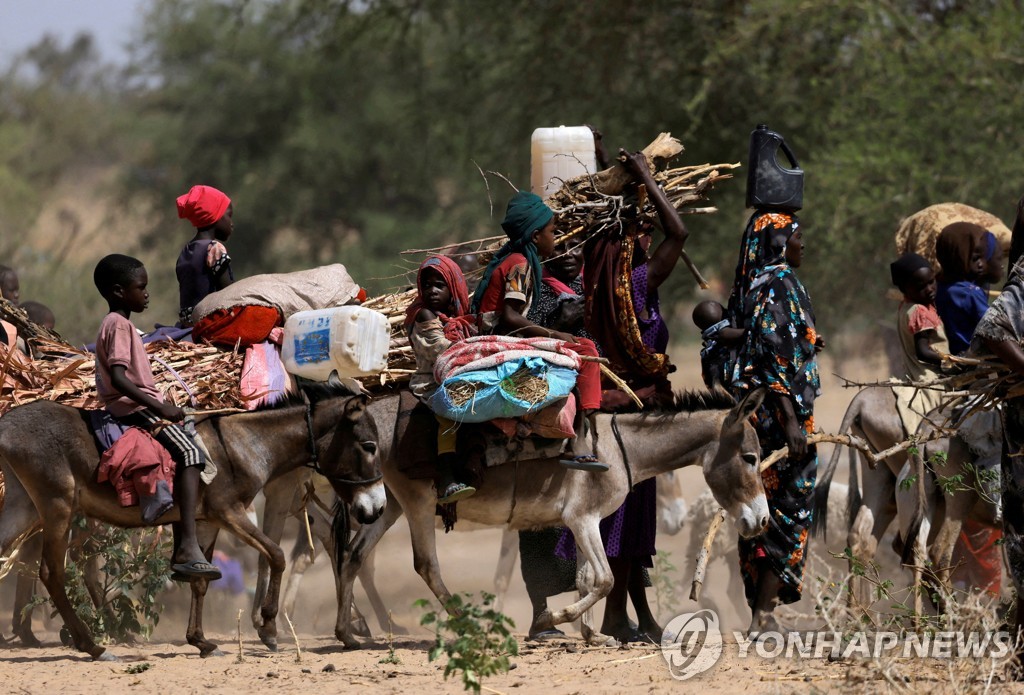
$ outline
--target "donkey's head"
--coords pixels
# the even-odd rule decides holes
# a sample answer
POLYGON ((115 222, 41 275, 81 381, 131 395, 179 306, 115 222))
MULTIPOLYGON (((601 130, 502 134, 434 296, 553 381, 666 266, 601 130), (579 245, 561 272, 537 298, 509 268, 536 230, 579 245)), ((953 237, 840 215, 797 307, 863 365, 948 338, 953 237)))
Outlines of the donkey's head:
POLYGON ((704 476, 716 500, 734 519, 737 530, 741 537, 749 538, 764 532, 768 523, 768 508, 759 468, 760 460, 760 446, 757 434, 749 419, 765 399, 765 389, 756 389, 747 394, 744 398, 726 413, 721 423, 719 435, 706 454, 703 461, 704 476))
POLYGON ((381 463, 378 453, 378 431, 374 419, 367 410, 368 397, 364 395, 348 397, 344 404, 329 443, 325 448, 320 465, 321 471, 330 482, 334 490, 343 501, 349 504, 353 514, 360 523, 370 523, 383 513, 386 502, 381 463))

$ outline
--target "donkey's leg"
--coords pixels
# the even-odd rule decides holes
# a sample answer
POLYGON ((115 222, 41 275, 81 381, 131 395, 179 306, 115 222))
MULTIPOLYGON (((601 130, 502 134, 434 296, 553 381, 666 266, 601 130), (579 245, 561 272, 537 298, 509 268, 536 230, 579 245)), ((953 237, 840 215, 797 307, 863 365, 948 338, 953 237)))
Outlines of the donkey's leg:
POLYGON ((409 634, 408 630, 402 626, 393 624, 389 617, 387 608, 384 603, 375 584, 375 562, 376 548, 372 548, 367 555, 361 566, 358 576, 360 582, 370 602, 377 621, 382 631, 402 635, 409 634))
POLYGON ((72 513, 72 506, 68 500, 60 499, 50 499, 46 507, 43 534, 43 546, 40 570, 40 578, 62 618, 76 648, 89 654, 95 659, 116 661, 116 657, 105 653, 105 648, 96 645, 88 628, 77 614, 66 593, 65 559, 72 513))
MULTIPOLYGON (((979 499, 976 490, 943 490, 944 512, 935 521, 937 526, 935 537, 931 542, 928 557, 932 565, 925 579, 932 578, 929 595, 939 599, 935 606, 944 613, 944 601, 951 591, 950 577, 953 552, 964 522, 979 499)), ((964 475, 964 485, 977 488, 979 484, 974 474, 966 470, 966 465, 972 463, 974 458, 966 444, 958 437, 950 437, 948 456, 944 462, 936 456, 931 462, 935 477, 940 480, 960 474, 964 475)))
MULTIPOLYGON (((574 534, 576 540, 578 556, 582 563, 588 563, 592 572, 592 579, 589 583, 587 595, 561 610, 555 612, 545 621, 544 613, 535 620, 536 625, 549 629, 557 624, 574 621, 611 591, 613 580, 613 576, 602 544, 599 527, 599 518, 592 516, 588 516, 573 520, 567 524, 574 534)), ((607 640, 606 636, 600 635, 602 642, 607 640)))
MULTIPOLYGON (((274 543, 280 545, 286 521, 290 511, 293 507, 301 485, 301 471, 297 471, 267 483, 263 491, 265 500, 262 525, 263 533, 274 543)), ((258 574, 251 612, 251 620, 253 627, 259 630, 263 622, 261 608, 265 601, 269 582, 270 570, 267 558, 261 553, 258 562, 258 574)), ((300 539, 304 536, 300 532, 300 539)))
MULTIPOLYGON (((305 573, 314 564, 311 555, 312 548, 309 544, 304 531, 300 528, 297 540, 289 558, 290 569, 288 579, 282 596, 282 609, 284 613, 290 616, 294 615, 295 604, 301 583, 305 573)), ((262 596, 257 596, 261 601, 266 592, 266 584, 269 577, 269 567, 261 556, 260 562, 261 568, 261 576, 264 580, 264 590, 262 596)), ((253 614, 254 624, 258 613, 259 605, 254 598, 253 614)), ((318 526, 314 522, 313 529, 318 526)), ((266 532, 266 524, 263 528, 266 532)))
POLYGON ((860 564, 867 564, 873 561, 882 537, 896 515, 894 499, 895 493, 895 477, 887 465, 878 465, 873 471, 861 457, 861 467, 863 486, 863 502, 850 529, 847 541, 853 557, 850 563, 850 588, 848 597, 850 608, 861 611, 866 605, 867 595, 867 587, 859 580, 855 565, 860 564))
POLYGON ((237 537, 258 550, 269 561, 270 575, 267 592, 260 609, 262 624, 256 629, 264 644, 272 651, 277 651, 277 636, 276 619, 278 612, 282 576, 285 568, 285 557, 282 549, 250 521, 244 507, 240 503, 224 510, 221 521, 224 527, 228 529, 237 537))
MULTIPOLYGON (((202 621, 205 597, 209 584, 209 580, 198 578, 190 581, 191 593, 191 602, 189 620, 186 635, 187 642, 200 650, 200 656, 204 658, 211 655, 219 655, 220 653, 216 644, 205 639, 202 621)), ((208 561, 212 561, 213 552, 219 529, 211 524, 204 521, 197 521, 197 539, 208 561)))
POLYGON ((354 636, 351 621, 354 583, 366 558, 371 554, 382 536, 401 516, 403 512, 402 506, 389 496, 384 512, 380 517, 370 524, 362 525, 351 541, 348 549, 340 563, 335 563, 336 588, 338 596, 338 608, 335 632, 336 638, 343 643, 345 648, 358 648, 362 645, 354 636))
POLYGON ((32 617, 33 609, 28 608, 35 593, 36 581, 38 574, 38 563, 42 552, 42 534, 34 534, 24 542, 19 552, 21 559, 27 564, 17 572, 12 624, 14 635, 19 639, 23 646, 32 648, 39 647, 41 644, 32 631, 32 617))
POLYGON ((421 498, 420 503, 412 505, 406 510, 410 531, 413 550, 414 568, 444 607, 447 606, 452 598, 441 577, 439 563, 436 555, 435 501, 430 496, 421 498))
POLYGON ((495 595, 494 609, 498 612, 502 611, 505 598, 510 585, 516 562, 519 546, 519 534, 506 526, 503 531, 498 562, 496 567, 494 579, 495 595))

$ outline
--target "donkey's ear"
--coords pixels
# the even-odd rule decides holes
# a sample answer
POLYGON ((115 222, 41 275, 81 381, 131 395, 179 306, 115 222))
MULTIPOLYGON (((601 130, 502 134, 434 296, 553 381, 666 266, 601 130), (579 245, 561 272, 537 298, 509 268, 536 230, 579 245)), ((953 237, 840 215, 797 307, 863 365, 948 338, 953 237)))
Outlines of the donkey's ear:
POLYGON ((368 397, 364 395, 357 395, 349 399, 344 406, 344 418, 353 423, 357 422, 362 418, 366 411, 366 407, 368 402, 368 397))
POLYGON ((760 387, 748 392, 740 401, 737 405, 733 407, 726 419, 725 425, 729 427, 747 420, 762 404, 767 394, 767 389, 764 387, 760 387))

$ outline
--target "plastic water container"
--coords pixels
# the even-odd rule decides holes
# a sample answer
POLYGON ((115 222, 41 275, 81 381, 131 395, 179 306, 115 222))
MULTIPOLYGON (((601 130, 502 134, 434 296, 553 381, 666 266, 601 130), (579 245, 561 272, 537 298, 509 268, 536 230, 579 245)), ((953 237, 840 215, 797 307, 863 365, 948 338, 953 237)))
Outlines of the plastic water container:
POLYGON ((800 167, 794 154, 780 134, 771 130, 765 124, 759 124, 751 134, 747 173, 748 177, 746 200, 747 207, 760 208, 775 208, 792 211, 801 210, 804 184, 804 172, 800 167), (778 155, 780 151, 785 155, 789 163, 789 168, 779 162, 778 155))
POLYGON ((326 381, 334 369, 340 377, 354 377, 378 374, 386 368, 390 341, 390 327, 387 317, 382 313, 357 306, 345 306, 334 308, 297 312, 285 320, 282 359, 288 372, 294 375, 318 381, 326 381))
POLYGON ((538 128, 533 132, 531 140, 531 191, 545 199, 559 190, 564 181, 586 173, 596 173, 597 167, 594 140, 591 130, 585 126, 561 126, 550 128, 538 128))

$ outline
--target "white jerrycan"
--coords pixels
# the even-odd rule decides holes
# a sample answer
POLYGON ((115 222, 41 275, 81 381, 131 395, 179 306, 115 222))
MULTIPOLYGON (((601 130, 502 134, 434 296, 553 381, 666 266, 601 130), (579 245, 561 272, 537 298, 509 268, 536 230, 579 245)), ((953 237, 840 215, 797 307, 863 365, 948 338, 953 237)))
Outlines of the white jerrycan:
POLYGON ((326 381, 332 372, 336 370, 340 378, 376 375, 386 369, 390 340, 390 326, 386 316, 379 312, 358 306, 345 306, 333 308, 296 312, 285 321, 282 359, 288 372, 294 375, 317 381, 326 381))

